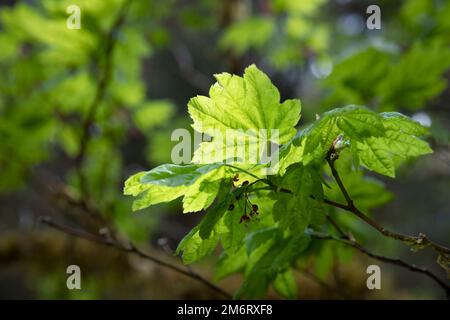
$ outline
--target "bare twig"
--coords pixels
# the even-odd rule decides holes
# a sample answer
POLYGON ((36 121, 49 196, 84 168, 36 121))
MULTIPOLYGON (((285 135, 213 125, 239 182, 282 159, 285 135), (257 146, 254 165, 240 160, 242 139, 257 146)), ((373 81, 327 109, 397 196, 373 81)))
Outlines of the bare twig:
POLYGON ((393 239, 399 240, 415 247, 416 248, 424 248, 429 246, 439 253, 447 256, 450 255, 450 249, 444 246, 431 241, 425 234, 421 233, 417 236, 413 236, 405 235, 391 231, 383 227, 370 218, 355 206, 354 203, 344 185, 335 167, 334 162, 337 158, 331 159, 327 156, 327 161, 330 167, 332 174, 338 185, 347 202, 347 205, 340 205, 333 204, 328 201, 327 203, 352 213, 365 222, 374 228, 383 235, 393 239))
POLYGON ((450 286, 448 285, 433 273, 425 268, 419 267, 413 264, 410 264, 400 259, 396 258, 391 258, 373 253, 356 242, 356 241, 341 237, 336 237, 332 235, 323 233, 313 232, 308 233, 314 238, 324 240, 331 240, 339 242, 352 247, 358 250, 364 254, 374 259, 384 262, 399 266, 410 270, 411 271, 423 274, 432 279, 441 287, 445 290, 447 296, 450 296, 450 286))
POLYGON ((202 276, 196 273, 191 269, 184 269, 172 264, 166 262, 141 250, 130 241, 125 245, 113 239, 94 234, 57 223, 51 217, 43 216, 39 220, 46 225, 65 233, 76 237, 81 238, 104 245, 112 247, 121 251, 138 255, 142 258, 153 262, 161 266, 172 270, 200 282, 229 300, 233 297, 231 295, 202 276))

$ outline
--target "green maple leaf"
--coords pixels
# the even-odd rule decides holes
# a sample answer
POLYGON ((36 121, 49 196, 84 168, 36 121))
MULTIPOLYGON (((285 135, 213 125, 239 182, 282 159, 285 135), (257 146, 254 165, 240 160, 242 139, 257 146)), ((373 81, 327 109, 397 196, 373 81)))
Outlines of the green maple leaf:
POLYGON ((399 113, 394 113, 384 113, 380 114, 384 130, 384 135, 376 137, 369 137, 357 143, 357 154, 362 164, 369 169, 391 177, 395 177, 395 169, 401 161, 409 158, 432 153, 432 151, 427 142, 423 141, 419 137, 427 134, 427 129, 411 119, 399 113))
POLYGON ((133 204, 133 210, 139 210, 158 203, 169 202, 184 195, 183 206, 184 212, 188 212, 199 211, 210 206, 218 192, 222 180, 226 177, 227 173, 222 164, 194 165, 188 165, 182 166, 169 164, 165 164, 147 172, 140 172, 128 178, 125 183, 124 194, 137 197, 133 204))
POLYGON ((291 143, 294 151, 287 149, 279 153, 286 156, 288 160, 281 158, 280 163, 287 160, 290 164, 295 162, 291 160, 290 155, 301 153, 301 158, 297 162, 323 164, 326 155, 336 138, 341 135, 348 141, 351 148, 355 163, 360 163, 366 168, 387 176, 394 177, 396 168, 402 160, 433 152, 426 142, 419 138, 427 134, 426 128, 409 118, 399 113, 392 112, 378 114, 364 107, 352 105, 327 112, 318 120, 300 131, 291 143))
POLYGON ((198 226, 190 231, 181 241, 178 246, 176 250, 176 255, 182 253, 182 259, 185 264, 189 264, 199 260, 211 254, 217 246, 219 239, 219 234, 215 232, 210 234, 209 238, 205 239, 201 238, 199 232, 198 226))
POLYGON ((300 100, 290 100, 280 103, 280 93, 267 76, 254 65, 250 65, 242 77, 225 73, 215 75, 217 82, 210 88, 209 97, 198 96, 190 100, 188 104, 189 113, 194 122, 192 127, 197 131, 212 136, 212 142, 203 142, 194 155, 193 162, 209 163, 212 159, 218 161, 230 158, 226 151, 240 149, 245 145, 254 145, 260 143, 259 130, 267 130, 266 140, 281 144, 288 142, 296 133, 295 126, 300 118, 300 100), (224 141, 217 136, 221 135, 225 136, 227 132, 235 135, 238 141, 224 141), (271 130, 278 130, 278 137, 273 136, 271 130))

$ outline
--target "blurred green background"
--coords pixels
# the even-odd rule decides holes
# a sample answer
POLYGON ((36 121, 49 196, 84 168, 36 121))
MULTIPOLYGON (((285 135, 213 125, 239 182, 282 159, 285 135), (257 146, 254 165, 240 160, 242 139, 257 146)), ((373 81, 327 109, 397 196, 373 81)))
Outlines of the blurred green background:
MULTIPOLYGON (((254 63, 268 74, 281 92, 282 99, 299 98, 302 102, 302 125, 324 111, 349 104, 362 104, 379 111, 399 111, 430 127, 432 135, 429 140, 435 153, 403 166, 396 180, 375 176, 392 192, 379 194, 376 190, 356 190, 370 199, 366 207, 382 206, 373 210, 373 215, 383 224, 404 233, 416 234, 420 231, 444 244, 450 243, 450 89, 450 0, 375 1, 337 0, 108 0, 55 0, 27 1, 1 0, 0 5, 0 298, 59 299, 135 298, 139 299, 220 298, 216 294, 190 279, 133 256, 83 240, 76 239, 40 224, 37 217, 48 216, 76 228, 97 234, 105 225, 114 226, 119 232, 162 259, 180 264, 173 252, 178 242, 200 218, 201 213, 182 215, 179 201, 131 213, 131 199, 122 195, 123 181, 131 174, 170 161, 172 131, 177 128, 190 128, 186 102, 196 94, 207 94, 215 73, 226 71, 240 74, 247 65, 254 63), (67 290, 66 285, 66 266, 77 263, 82 269, 82 290, 67 290), (368 30, 366 9, 372 3, 381 7, 381 30, 368 30), (77 4, 81 11, 81 30, 67 29, 67 7, 77 4), (102 218, 90 215, 91 211, 98 212, 102 218)), ((444 298, 443 293, 427 279, 389 265, 383 265, 383 290, 373 292, 366 289, 366 265, 375 263, 356 253, 344 261, 329 250, 316 258, 298 277, 300 298, 444 298)), ((409 261, 425 265, 444 278, 444 271, 436 265, 433 254, 421 252, 411 256, 407 248, 379 237, 359 223, 354 227, 366 236, 366 245, 387 255, 406 257, 409 261)), ((214 257, 193 267, 201 274, 211 279, 214 257)), ((241 284, 237 275, 219 284, 230 293, 241 284)), ((269 297, 278 298, 270 291, 269 297)))

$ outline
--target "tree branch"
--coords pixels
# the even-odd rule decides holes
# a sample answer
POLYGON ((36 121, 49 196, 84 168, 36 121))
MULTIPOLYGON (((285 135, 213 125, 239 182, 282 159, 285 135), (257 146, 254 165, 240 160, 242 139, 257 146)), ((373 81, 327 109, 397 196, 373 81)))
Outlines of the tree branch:
POLYGON ((86 180, 83 171, 83 163, 85 159, 87 146, 90 139, 90 129, 95 119, 99 107, 105 95, 111 77, 113 58, 113 53, 116 45, 117 33, 125 21, 128 10, 133 0, 124 0, 112 25, 106 36, 105 53, 105 59, 103 69, 96 90, 94 98, 88 108, 87 114, 83 122, 80 143, 80 147, 75 159, 76 168, 80 181, 80 186, 81 192, 85 197, 87 194, 86 180))
POLYGON ((323 233, 313 232, 313 231, 308 233, 314 238, 324 240, 331 240, 339 242, 354 248, 358 250, 364 254, 374 259, 402 267, 414 272, 420 273, 425 275, 437 283, 441 287, 446 291, 447 297, 450 297, 450 286, 448 285, 438 277, 426 268, 419 267, 413 264, 410 264, 400 259, 396 258, 391 258, 373 253, 355 241, 347 238, 340 237, 336 237, 332 235, 323 233))
POLYGON ((425 234, 421 233, 417 236, 411 236, 393 232, 383 227, 366 215, 355 206, 340 177, 335 167, 334 163, 337 158, 332 159, 328 156, 326 159, 331 170, 332 174, 338 185, 347 202, 347 205, 336 205, 329 202, 331 201, 325 202, 334 206, 352 213, 375 229, 380 233, 387 237, 401 241, 420 249, 430 246, 437 252, 446 256, 450 255, 450 249, 444 246, 438 244, 430 240, 425 234))
MULTIPOLYGON (((355 206, 340 177, 333 163, 338 157, 331 157, 331 153, 328 152, 326 159, 331 169, 333 175, 348 204, 343 204, 324 198, 323 202, 332 206, 351 212, 373 227, 385 236, 405 242, 411 245, 419 246, 423 247, 430 246, 446 258, 450 252, 448 248, 437 244, 428 239, 424 234, 420 234, 419 237, 408 236, 392 232, 380 226, 363 213, 355 206)), ((354 238, 346 234, 330 216, 326 215, 329 222, 334 226, 342 237, 338 238, 328 235, 319 237, 319 238, 339 241, 344 243, 357 249, 368 256, 381 261, 394 264, 408 269, 412 271, 424 274, 431 278, 445 289, 447 296, 450 297, 450 287, 438 277, 425 268, 418 267, 407 263, 397 258, 390 258, 375 254, 369 251, 356 242, 354 238)), ((291 190, 285 189, 269 184, 269 187, 259 188, 256 190, 273 190, 277 192, 282 192, 292 194, 291 190)), ((311 198, 316 199, 313 195, 310 195, 311 198)))
POLYGON ((115 248, 121 251, 138 255, 142 258, 153 262, 163 267, 167 268, 184 275, 199 282, 200 282, 227 299, 232 299, 231 295, 202 276, 196 273, 191 269, 184 269, 164 261, 143 251, 135 246, 132 242, 128 241, 128 245, 124 245, 114 239, 108 237, 104 237, 86 232, 87 231, 78 230, 58 223, 48 216, 42 216, 39 220, 41 223, 67 234, 93 242, 115 248))

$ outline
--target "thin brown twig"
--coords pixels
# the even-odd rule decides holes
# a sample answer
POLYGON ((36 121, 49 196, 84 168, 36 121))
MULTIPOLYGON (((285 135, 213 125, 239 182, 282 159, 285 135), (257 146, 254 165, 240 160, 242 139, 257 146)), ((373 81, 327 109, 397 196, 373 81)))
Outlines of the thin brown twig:
POLYGON ((153 262, 161 266, 172 270, 200 282, 227 299, 232 299, 231 295, 202 276, 196 273, 191 269, 184 269, 164 261, 143 251, 134 245, 132 242, 128 241, 127 246, 120 243, 109 238, 98 235, 92 234, 88 232, 63 225, 54 221, 50 216, 43 216, 38 220, 48 226, 67 234, 90 241, 117 249, 121 251, 138 255, 142 258, 153 262))
MULTIPOLYGON (((439 253, 439 254, 450 255, 450 249, 442 245, 436 243, 430 240, 425 234, 421 233, 417 236, 413 236, 405 235, 391 231, 385 228, 380 225, 375 221, 370 218, 355 206, 354 203, 344 185, 335 167, 334 162, 337 158, 331 159, 327 157, 327 161, 330 167, 332 174, 338 185, 347 202, 347 205, 340 205, 336 207, 338 207, 342 209, 352 213, 375 229, 382 234, 390 238, 402 241, 408 244, 413 245, 417 248, 423 248, 429 246, 439 253)), ((327 203, 335 206, 337 205, 328 202, 327 203)))
POLYGON ((358 243, 352 236, 345 233, 336 221, 328 214, 326 214, 327 220, 331 223, 341 236, 341 239, 348 241, 351 246, 357 249, 368 256, 381 261, 389 263, 394 263, 398 265, 409 269, 416 272, 421 272, 426 274, 432 278, 440 284, 444 284, 447 296, 450 297, 449 286, 447 285, 435 275, 429 271, 425 268, 421 268, 414 265, 411 265, 397 258, 390 258, 375 254, 371 252, 358 243))
POLYGON ((423 274, 435 281, 439 286, 443 288, 448 296, 450 296, 450 286, 448 285, 433 273, 425 268, 419 267, 413 264, 410 264, 398 258, 391 258, 377 254, 373 253, 358 243, 354 240, 352 240, 327 234, 315 232, 308 232, 314 238, 324 240, 331 240, 339 242, 352 247, 358 250, 364 254, 374 259, 384 262, 399 266, 410 270, 411 271, 423 274))

